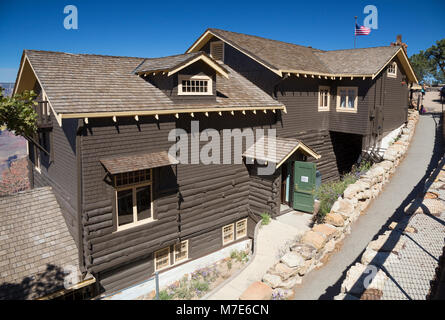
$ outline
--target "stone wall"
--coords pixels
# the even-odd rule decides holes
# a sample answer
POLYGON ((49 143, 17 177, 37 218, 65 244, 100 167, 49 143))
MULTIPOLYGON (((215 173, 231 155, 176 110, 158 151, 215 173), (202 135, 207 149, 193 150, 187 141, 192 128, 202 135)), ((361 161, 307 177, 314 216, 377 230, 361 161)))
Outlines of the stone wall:
POLYGON ((332 252, 338 243, 342 241, 345 236, 350 233, 352 223, 366 210, 372 199, 376 198, 382 191, 384 186, 389 180, 404 157, 414 133, 419 116, 417 111, 409 110, 408 121, 401 131, 400 135, 392 145, 388 147, 383 157, 383 161, 375 164, 353 184, 349 185, 342 195, 333 205, 330 213, 326 215, 324 223, 316 224, 297 241, 288 247, 286 252, 281 258, 263 277, 262 281, 274 290, 275 296, 288 297, 293 296, 293 288, 302 281, 302 277, 316 267, 320 267, 323 263, 323 258, 332 252))

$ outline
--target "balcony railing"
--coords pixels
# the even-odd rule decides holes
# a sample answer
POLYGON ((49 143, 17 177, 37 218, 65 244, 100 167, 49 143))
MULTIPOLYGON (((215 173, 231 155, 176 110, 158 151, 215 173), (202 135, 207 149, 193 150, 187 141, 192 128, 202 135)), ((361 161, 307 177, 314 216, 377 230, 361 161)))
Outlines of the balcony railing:
POLYGON ((38 101, 38 104, 34 106, 34 108, 38 116, 37 117, 37 124, 38 128, 45 128, 52 127, 52 122, 50 114, 50 108, 48 102, 49 101, 38 101))

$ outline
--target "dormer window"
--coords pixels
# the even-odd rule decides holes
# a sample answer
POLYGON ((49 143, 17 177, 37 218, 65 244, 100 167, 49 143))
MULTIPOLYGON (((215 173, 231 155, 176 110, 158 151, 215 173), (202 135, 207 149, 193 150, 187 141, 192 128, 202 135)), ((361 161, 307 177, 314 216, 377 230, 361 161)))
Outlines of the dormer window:
POLYGON ((387 73, 388 77, 395 77, 393 78, 397 77, 397 64, 398 63, 395 62, 391 63, 388 67, 387 73))
POLYGON ((216 60, 223 61, 224 59, 224 45, 223 41, 214 41, 210 43, 210 54, 212 58, 216 60))
POLYGON ((178 95, 213 95, 212 86, 212 80, 209 76, 203 75, 196 75, 192 76, 184 75, 178 75, 178 95))

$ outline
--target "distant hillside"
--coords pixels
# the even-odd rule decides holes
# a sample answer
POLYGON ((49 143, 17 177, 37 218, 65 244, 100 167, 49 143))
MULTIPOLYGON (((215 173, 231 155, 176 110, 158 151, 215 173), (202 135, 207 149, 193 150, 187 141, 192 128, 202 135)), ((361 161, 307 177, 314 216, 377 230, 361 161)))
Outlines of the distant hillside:
POLYGON ((8 96, 12 95, 12 94, 14 87, 14 83, 0 83, 0 87, 4 88, 3 94, 6 96, 8 96))

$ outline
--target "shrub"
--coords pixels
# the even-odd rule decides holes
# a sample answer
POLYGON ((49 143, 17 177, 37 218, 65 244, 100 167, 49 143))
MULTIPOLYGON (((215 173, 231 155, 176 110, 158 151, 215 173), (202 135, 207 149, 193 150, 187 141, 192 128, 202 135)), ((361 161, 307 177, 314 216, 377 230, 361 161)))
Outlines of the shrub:
POLYGON ((248 253, 246 251, 234 250, 232 250, 230 255, 231 259, 237 260, 239 262, 244 262, 248 261, 248 253))
POLYGON ((265 212, 266 213, 263 213, 261 214, 262 222, 261 224, 264 225, 268 225, 270 222, 271 217, 270 214, 269 214, 265 212))
POLYGON ((169 300, 173 298, 173 295, 168 293, 167 290, 162 290, 160 291, 159 292, 159 299, 162 300, 169 300))

